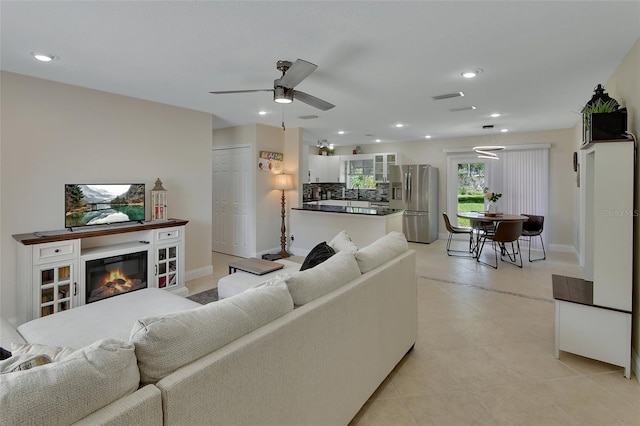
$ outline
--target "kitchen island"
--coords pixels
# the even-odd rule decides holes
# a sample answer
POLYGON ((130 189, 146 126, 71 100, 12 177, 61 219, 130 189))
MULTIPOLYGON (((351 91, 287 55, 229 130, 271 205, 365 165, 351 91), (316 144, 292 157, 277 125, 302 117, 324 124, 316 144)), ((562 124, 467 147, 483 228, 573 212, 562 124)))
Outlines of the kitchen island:
POLYGON ((292 208, 290 216, 289 232, 294 238, 289 249, 296 255, 305 255, 317 244, 324 241, 328 242, 343 229, 347 232, 358 247, 363 247, 392 231, 402 232, 402 219, 403 210, 380 207, 362 207, 303 204, 302 207, 292 208))

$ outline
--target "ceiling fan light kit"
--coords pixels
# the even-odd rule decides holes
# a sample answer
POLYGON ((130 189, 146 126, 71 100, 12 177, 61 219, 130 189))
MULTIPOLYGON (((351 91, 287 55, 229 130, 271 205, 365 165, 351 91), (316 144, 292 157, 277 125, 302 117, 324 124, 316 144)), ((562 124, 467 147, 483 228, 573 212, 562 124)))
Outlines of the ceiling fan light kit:
POLYGON ((277 103, 285 104, 292 103, 293 101, 293 90, 284 88, 285 87, 276 87, 274 90, 274 101, 277 103))

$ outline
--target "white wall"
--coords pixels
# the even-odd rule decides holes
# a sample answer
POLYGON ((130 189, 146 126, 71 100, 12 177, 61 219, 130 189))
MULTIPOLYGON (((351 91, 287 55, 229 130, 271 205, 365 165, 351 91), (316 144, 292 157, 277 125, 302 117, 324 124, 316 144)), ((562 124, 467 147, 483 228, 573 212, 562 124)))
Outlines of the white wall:
POLYGON ((27 284, 16 282, 16 242, 12 239, 13 234, 64 228, 64 183, 112 183, 143 182, 150 191, 156 178, 160 177, 168 193, 168 216, 189 220, 186 230, 186 272, 188 279, 211 274, 211 114, 199 112, 6 72, 1 72, 1 110, 2 115, 0 171, 0 234, 1 248, 0 315, 6 318, 15 318, 16 286, 27 284))
MULTIPOLYGON (((470 148, 481 145, 521 145, 543 143, 551 144, 549 163, 550 174, 549 179, 549 217, 545 218, 545 228, 548 240, 554 249, 573 250, 574 245, 573 230, 573 213, 574 209, 573 196, 575 189, 575 176, 572 170, 572 156, 574 149, 573 129, 563 129, 546 131, 519 133, 494 134, 486 136, 431 140, 423 140, 393 143, 367 144, 360 145, 363 153, 388 152, 398 152, 404 164, 429 164, 439 168, 439 205, 444 212, 446 204, 446 175, 447 155, 442 149, 447 148, 470 148)), ((336 154, 351 154, 353 147, 336 147, 336 154)), ((443 220, 440 216, 439 230, 445 229, 443 220)))

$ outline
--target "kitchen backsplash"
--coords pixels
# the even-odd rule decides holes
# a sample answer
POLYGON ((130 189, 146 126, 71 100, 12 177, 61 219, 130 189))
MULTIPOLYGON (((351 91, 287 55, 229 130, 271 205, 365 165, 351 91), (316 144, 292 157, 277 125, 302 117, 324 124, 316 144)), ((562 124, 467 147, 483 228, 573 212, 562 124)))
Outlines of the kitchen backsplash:
POLYGON ((389 183, 378 183, 377 188, 369 189, 346 189, 346 184, 342 183, 303 183, 303 201, 327 199, 359 199, 367 201, 388 201, 389 187, 389 183))

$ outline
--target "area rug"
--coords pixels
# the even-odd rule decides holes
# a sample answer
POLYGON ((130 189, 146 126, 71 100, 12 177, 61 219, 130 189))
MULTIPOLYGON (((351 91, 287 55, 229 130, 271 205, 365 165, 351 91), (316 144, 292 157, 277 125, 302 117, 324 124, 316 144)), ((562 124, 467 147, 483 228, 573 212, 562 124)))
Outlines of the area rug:
POLYGON ((196 302, 204 305, 218 300, 218 291, 217 287, 212 289, 208 290, 186 297, 189 299, 196 302))

